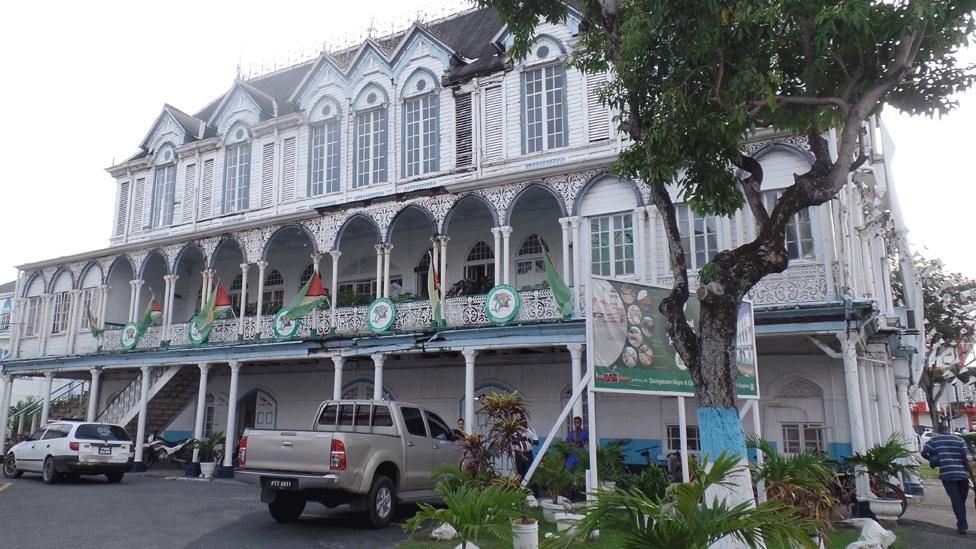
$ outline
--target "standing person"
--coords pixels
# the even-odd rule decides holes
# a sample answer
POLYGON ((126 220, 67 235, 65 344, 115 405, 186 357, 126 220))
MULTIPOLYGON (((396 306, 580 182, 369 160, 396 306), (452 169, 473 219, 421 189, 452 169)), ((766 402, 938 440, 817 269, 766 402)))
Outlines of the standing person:
POLYGON ((942 423, 939 428, 939 434, 931 438, 925 445, 922 451, 922 456, 939 468, 939 477, 951 502, 952 507, 957 523, 957 530, 960 535, 966 535, 968 530, 968 524, 966 512, 966 501, 969 490, 969 480, 974 476, 967 455, 967 446, 961 437, 950 433, 949 427, 942 423))
POLYGON ((454 440, 463 440, 466 436, 465 426, 465 422, 464 418, 458 418, 457 423, 457 428, 453 432, 454 440))
MULTIPOLYGON (((583 429, 583 419, 577 415, 573 420, 573 430, 568 433, 565 440, 573 447, 582 450, 588 448, 588 435, 587 431, 583 429)), ((576 464, 578 461, 575 454, 571 453, 567 456, 566 466, 570 467, 576 464)))
POLYGON ((515 446, 514 463, 517 474, 524 479, 533 460, 533 446, 539 442, 539 438, 537 432, 532 428, 526 424, 520 431, 519 441, 515 446))
POLYGON ((683 482, 683 476, 681 454, 677 451, 673 451, 667 455, 667 471, 669 479, 672 483, 679 483, 683 482))

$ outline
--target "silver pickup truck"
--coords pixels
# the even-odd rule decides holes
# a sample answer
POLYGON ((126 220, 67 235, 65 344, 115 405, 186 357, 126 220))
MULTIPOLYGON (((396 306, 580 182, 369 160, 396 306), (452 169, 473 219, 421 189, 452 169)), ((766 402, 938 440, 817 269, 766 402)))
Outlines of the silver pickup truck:
POLYGON ((241 439, 239 457, 239 473, 260 480, 261 501, 267 503, 272 517, 279 522, 293 522, 299 518, 308 500, 319 502, 329 507, 350 503, 354 511, 364 512, 369 525, 375 528, 385 527, 392 519, 397 502, 436 501, 432 471, 439 466, 460 463, 461 449, 448 425, 435 414, 418 406, 401 402, 340 400, 323 402, 317 411, 311 430, 275 430, 247 429, 241 439))

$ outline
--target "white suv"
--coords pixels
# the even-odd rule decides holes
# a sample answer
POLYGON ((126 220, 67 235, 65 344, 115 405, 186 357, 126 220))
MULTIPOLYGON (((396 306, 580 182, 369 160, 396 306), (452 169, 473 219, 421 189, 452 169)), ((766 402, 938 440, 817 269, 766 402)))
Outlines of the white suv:
POLYGON ((81 475, 106 475, 110 483, 119 482, 132 467, 134 446, 127 432, 121 426, 101 423, 94 423, 75 420, 61 420, 51 422, 31 435, 28 439, 12 447, 6 455, 3 465, 3 473, 6 478, 17 478, 25 472, 40 472, 46 484, 55 483, 63 477, 76 478, 81 475))

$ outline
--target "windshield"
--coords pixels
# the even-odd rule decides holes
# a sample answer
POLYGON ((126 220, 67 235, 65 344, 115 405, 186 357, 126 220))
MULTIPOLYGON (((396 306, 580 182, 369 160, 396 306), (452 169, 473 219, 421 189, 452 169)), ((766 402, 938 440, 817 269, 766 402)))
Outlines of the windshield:
POLYGON ((121 427, 116 425, 98 424, 83 424, 77 427, 75 435, 77 439, 109 441, 130 441, 131 439, 126 431, 121 427))

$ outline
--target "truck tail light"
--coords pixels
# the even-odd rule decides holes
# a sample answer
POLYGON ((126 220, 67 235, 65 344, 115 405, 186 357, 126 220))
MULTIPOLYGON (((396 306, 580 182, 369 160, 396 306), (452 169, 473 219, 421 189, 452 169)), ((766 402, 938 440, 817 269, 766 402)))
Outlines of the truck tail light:
POLYGON ((79 442, 70 442, 69 445, 70 450, 74 451, 78 451, 80 448, 80 446, 79 442))
POLYGON ((247 441, 248 437, 246 436, 242 436, 239 442, 239 467, 245 467, 246 463, 246 457, 247 441))
POLYGON ((334 471, 344 471, 346 468, 346 454, 344 444, 342 441, 333 438, 331 442, 330 463, 330 469, 334 471))

